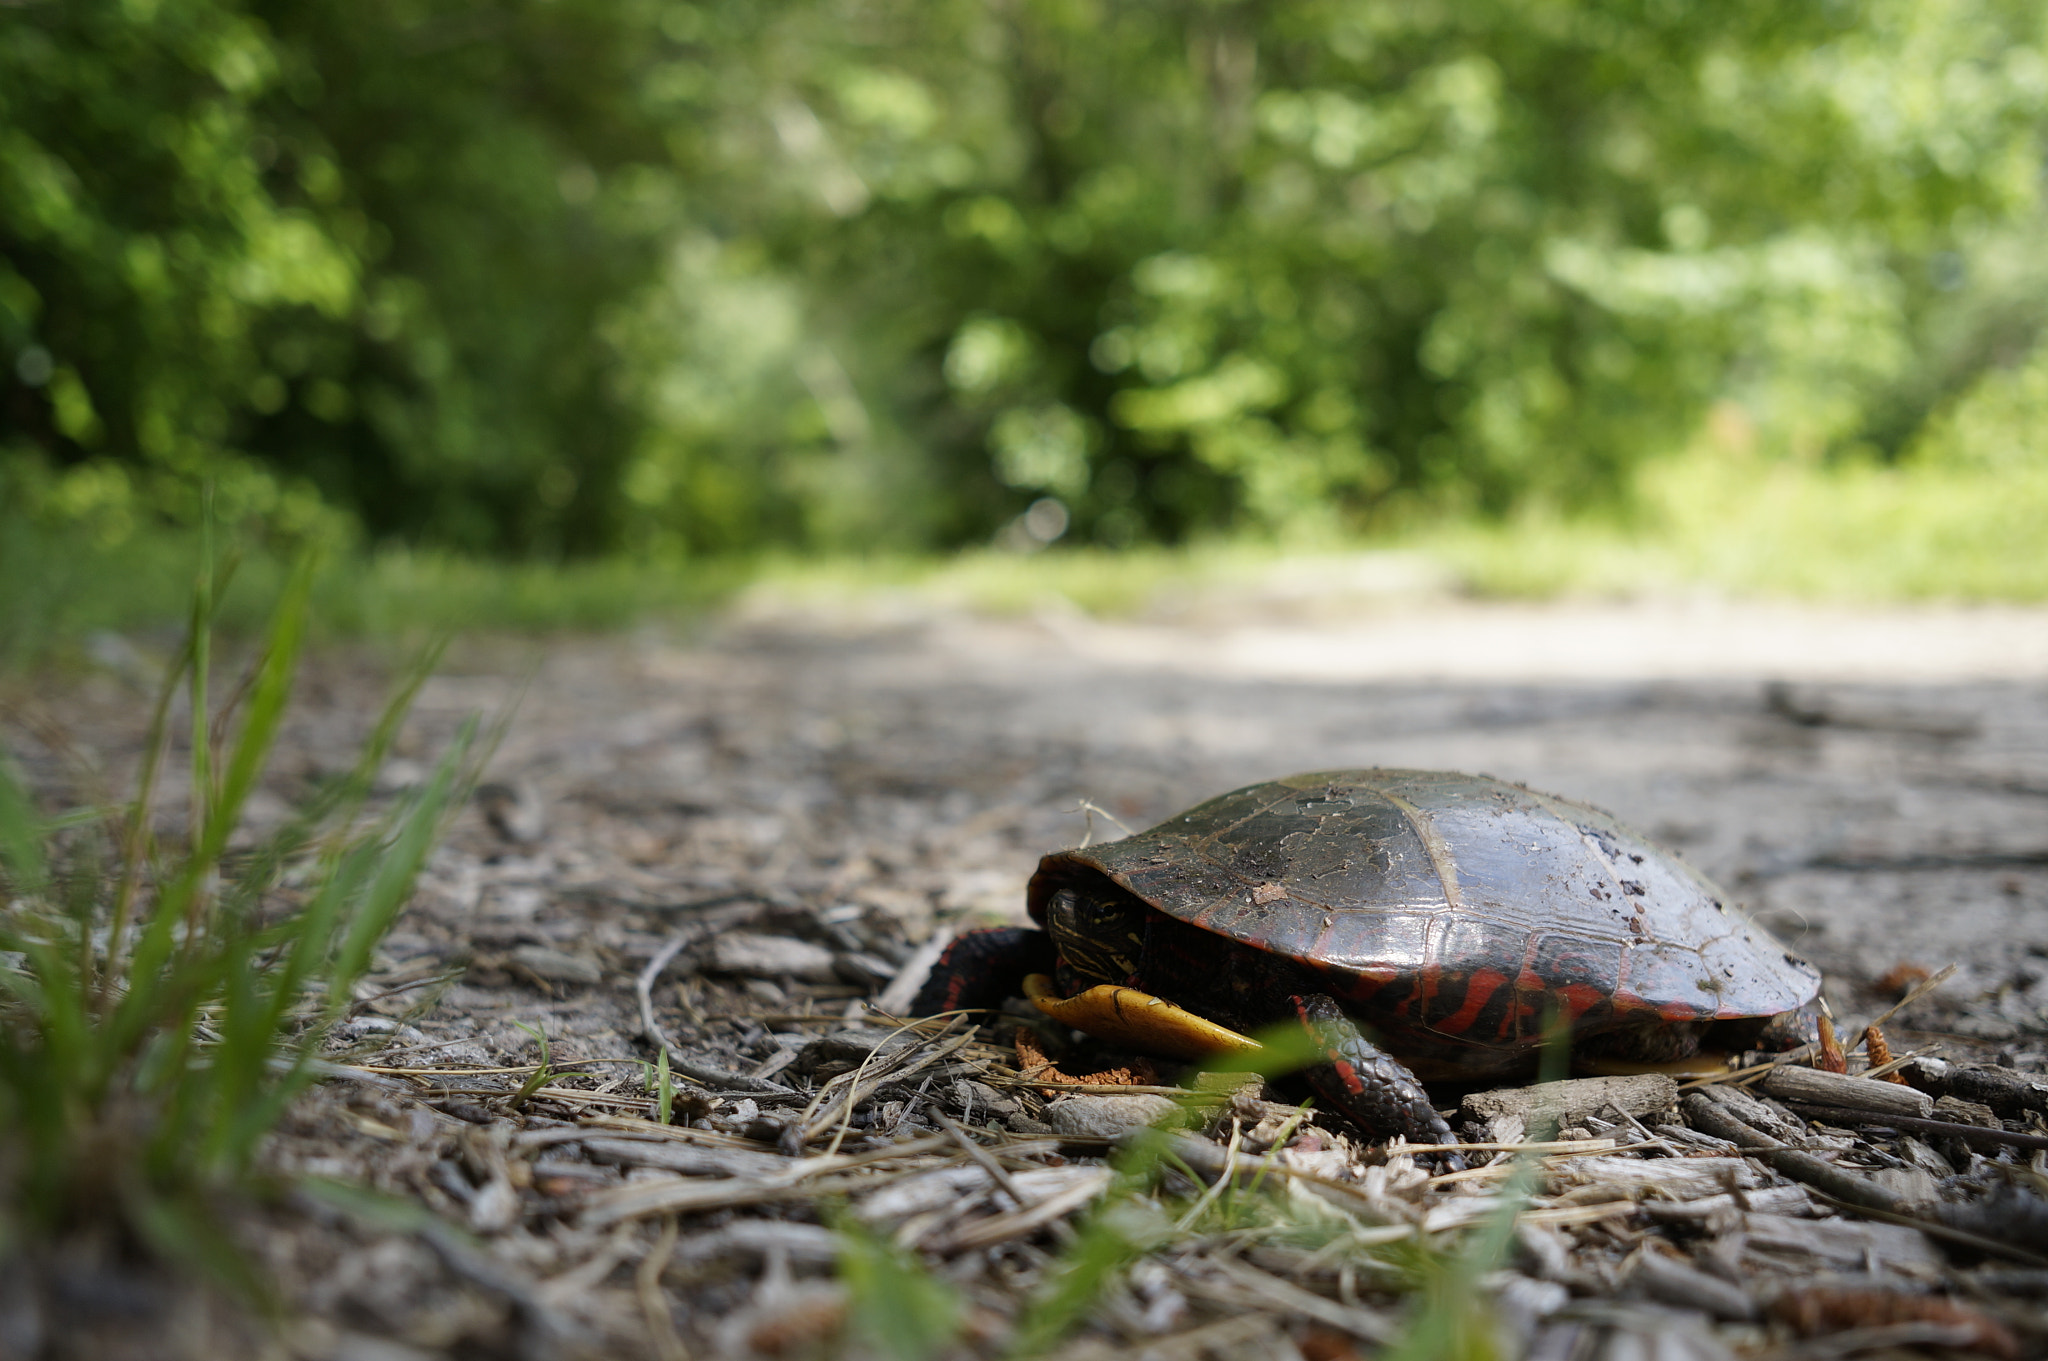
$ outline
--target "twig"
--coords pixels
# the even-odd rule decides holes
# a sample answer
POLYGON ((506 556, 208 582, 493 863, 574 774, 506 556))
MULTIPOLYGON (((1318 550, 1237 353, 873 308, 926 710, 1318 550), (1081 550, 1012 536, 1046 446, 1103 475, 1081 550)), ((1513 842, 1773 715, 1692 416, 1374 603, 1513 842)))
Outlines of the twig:
POLYGON ((942 1111, 934 1108, 929 1113, 979 1167, 988 1173, 998 1187, 1008 1195, 1019 1209, 1029 1209, 1035 1204, 1035 1200, 1022 1191, 1001 1163, 971 1137, 964 1128, 942 1111))
MULTIPOLYGON (((1207 1187, 1175 1224, 1174 1229, 1177 1234, 1184 1234, 1233 1182, 1231 1177, 1219 1177, 1207 1187)), ((1223 1153, 1224 1166, 1234 1166, 1238 1159, 1242 1133, 1242 1121, 1232 1118, 1230 1137, 1223 1153)), ((1266 1160, 1271 1161, 1272 1154, 1269 1150, 1266 1160)))
POLYGON ((652 989, 660 974, 679 952, 712 929, 712 924, 700 921, 675 933, 635 978, 635 990, 643 1035, 649 1043, 668 1053, 671 1071, 701 1085, 730 1090, 792 1096, 797 1094, 784 1085, 695 1062, 682 1052, 656 1019, 653 1008, 652 989))
POLYGON ((2048 1267, 2048 1257, 2007 1243, 1963 1230, 1901 1210, 1888 1210, 1839 1199, 1815 1189, 1814 1198, 1836 1209, 1847 1210, 1879 1221, 1917 1229, 1922 1233, 1983 1252, 2002 1256, 2037 1267, 2048 1267))
POLYGON ((1730 1109, 1702 1092, 1692 1092, 1683 1097, 1683 1106, 1694 1127, 1738 1145, 1747 1154, 1765 1162, 1787 1176, 1822 1189, 1847 1204, 1903 1214, 1906 1204, 1901 1196, 1870 1179, 1856 1175, 1805 1152, 1796 1150, 1748 1125, 1730 1109))
POLYGON ((1962 1123, 1824 1105, 1789 1099, 1786 1104, 1800 1115, 1841 1124, 1888 1127, 1913 1132, 1920 1132, 1957 1137, 1967 1142, 2032 1149, 2048 1149, 2048 1137, 1962 1123))
POLYGON ((1106 809, 1086 798, 1081 798, 1072 812, 1084 814, 1087 819, 1086 828, 1081 846, 1085 848, 1093 843, 1094 828, 1093 821, 1094 815, 1099 814, 1128 836, 1134 835, 1133 829, 1106 809))
POLYGON ((886 1080, 900 1080, 947 1057, 974 1041, 974 1031, 970 1030, 922 1051, 907 1046, 891 1057, 871 1075, 866 1072, 867 1064, 874 1061, 874 1053, 850 1074, 833 1079, 834 1083, 845 1082, 844 1094, 820 1107, 831 1084, 814 1099, 802 1123, 801 1137, 807 1142, 836 1121, 840 1125, 827 1152, 835 1155, 849 1128, 854 1108, 886 1080))
POLYGON ((672 1256, 678 1234, 678 1218, 674 1214, 664 1217, 657 1241, 635 1269, 636 1290, 656 1350, 662 1361, 687 1361, 687 1353, 675 1328, 668 1302, 661 1289, 660 1278, 672 1256))
POLYGON ((1889 1009, 1868 1024, 1881 1027, 1901 1010, 1922 998, 1940 986, 1957 972, 1958 964, 1951 963, 1917 984, 1889 1009))

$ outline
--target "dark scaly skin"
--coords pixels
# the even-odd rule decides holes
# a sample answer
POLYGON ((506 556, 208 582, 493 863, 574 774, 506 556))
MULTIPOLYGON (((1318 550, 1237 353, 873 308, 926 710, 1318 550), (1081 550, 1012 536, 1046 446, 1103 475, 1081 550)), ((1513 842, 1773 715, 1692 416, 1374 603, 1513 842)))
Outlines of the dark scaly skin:
POLYGON ((968 1009, 998 1009, 1007 998, 1018 996, 1021 979, 1029 973, 1052 973, 1056 965, 1051 937, 1044 931, 1028 928, 1000 927, 966 932, 955 938, 942 954, 910 1006, 911 1015, 923 1016, 968 1009))
POLYGON ((1416 1077, 1399 1061, 1369 1041, 1333 999, 1324 994, 1304 994, 1288 999, 1314 1046, 1327 1060, 1304 1069, 1301 1076, 1322 1100, 1368 1133, 1399 1134, 1415 1144, 1453 1144, 1458 1142, 1416 1077))

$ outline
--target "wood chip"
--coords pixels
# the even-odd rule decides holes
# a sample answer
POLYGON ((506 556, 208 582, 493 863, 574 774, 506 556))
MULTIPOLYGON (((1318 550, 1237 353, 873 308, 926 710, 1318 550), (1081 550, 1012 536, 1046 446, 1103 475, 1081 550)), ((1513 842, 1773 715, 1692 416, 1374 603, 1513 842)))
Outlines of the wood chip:
POLYGON ((1183 1265, 1180 1270, 1197 1292, 1226 1307, 1259 1310, 1278 1310, 1307 1316, 1362 1340, 1382 1344, 1391 1340, 1397 1331, 1392 1321, 1382 1314, 1339 1304, 1238 1261, 1226 1258, 1204 1257, 1183 1265))
POLYGON ((1463 1118, 1483 1124, 1506 1115, 1520 1118, 1528 1130, 1544 1133, 1556 1128, 1577 1126, 1612 1106, 1634 1116, 1654 1115, 1670 1110, 1678 1103, 1677 1081, 1665 1073, 1626 1076, 1581 1078, 1469 1094, 1460 1106, 1463 1118))
POLYGON ((1684 1308, 1696 1308, 1726 1320, 1751 1320, 1758 1315, 1758 1304, 1749 1291, 1644 1244, 1621 1267, 1620 1279, 1649 1298, 1684 1308))
POLYGON ((1847 1203, 1901 1213, 1911 1208, 1898 1195, 1866 1178, 1832 1165, 1819 1158, 1786 1146, 1745 1124, 1731 1112, 1727 1093, 1702 1090, 1688 1093, 1683 1100, 1688 1117, 1711 1133, 1732 1140, 1783 1174, 1806 1182, 1847 1203))
POLYGON ((584 1145, 592 1160, 624 1167, 652 1168, 689 1175, 769 1178, 789 1172, 791 1160, 777 1155, 734 1148, 706 1148, 679 1142, 661 1142, 616 1138, 588 1138, 584 1145))
POLYGON ((1044 1168, 1015 1175, 1016 1188, 1032 1202, 1023 1207, 963 1225, 936 1242, 923 1244, 930 1250, 942 1252, 974 1251, 1023 1237, 1087 1205, 1108 1189, 1115 1175, 1106 1167, 1044 1168))
POLYGON ((772 979, 789 978, 811 983, 832 983, 838 981, 832 951, 807 941, 792 937, 729 931, 713 937, 706 955, 706 967, 715 971, 749 977, 772 979))
POLYGON ((1813 1220, 1750 1211, 1741 1217, 1739 1229, 1751 1246, 1799 1253, 1836 1266, 1855 1267, 1868 1263, 1913 1274, 1937 1275, 1945 1266, 1945 1259, 1921 1231, 1895 1224, 1845 1219, 1813 1220))
POLYGON ((1750 1160, 1738 1157, 1634 1158, 1615 1156, 1595 1156, 1561 1162, 1548 1172, 1548 1180, 1555 1187, 1599 1187, 1613 1190, 1617 1196, 1636 1198, 1652 1191, 1670 1200, 1684 1200, 1738 1190, 1748 1190, 1768 1185, 1768 1178, 1750 1160))
POLYGON ((1934 1103, 1932 1098, 1910 1087, 1816 1070, 1789 1066, 1776 1068, 1759 1083, 1762 1090, 1780 1099, 1886 1114, 1930 1118, 1934 1103))

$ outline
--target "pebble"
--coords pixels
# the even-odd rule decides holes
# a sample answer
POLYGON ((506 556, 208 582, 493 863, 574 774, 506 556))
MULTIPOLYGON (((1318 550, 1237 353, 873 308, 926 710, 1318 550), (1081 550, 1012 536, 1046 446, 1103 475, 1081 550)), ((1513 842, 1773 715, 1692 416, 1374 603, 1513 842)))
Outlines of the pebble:
POLYGON ((602 970, 594 960, 537 945, 521 945, 510 951, 511 961, 538 977, 550 981, 594 986, 602 980, 602 970))
POLYGON ((713 971, 758 978, 786 978, 815 983, 839 982, 833 953, 823 947, 794 937, 728 932, 715 937, 710 943, 705 965, 713 971))
POLYGON ((1045 1122, 1062 1137, 1118 1138, 1136 1129, 1154 1124, 1180 1111, 1178 1104, 1169 1098, 1154 1094, 1136 1094, 1128 1096, 1079 1095, 1057 1098, 1045 1107, 1045 1122))

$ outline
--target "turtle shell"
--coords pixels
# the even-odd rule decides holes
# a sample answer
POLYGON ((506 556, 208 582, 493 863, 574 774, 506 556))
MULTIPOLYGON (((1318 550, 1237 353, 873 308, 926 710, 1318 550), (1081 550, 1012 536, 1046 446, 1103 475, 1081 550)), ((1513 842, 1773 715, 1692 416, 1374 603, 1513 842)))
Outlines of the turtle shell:
POLYGON ((1599 809, 1486 777, 1418 770, 1315 771, 1234 790, 1125 840, 1047 855, 1030 883, 1029 908, 1042 924, 1046 901, 1062 883, 1103 875, 1163 913, 1232 942, 1300 962, 1319 974, 1331 994, 1384 1025, 1489 1047, 1534 1045, 1557 1007, 1581 1034, 1655 1021, 1704 1022, 1772 1016, 1807 1004, 1820 989, 1819 971, 1725 904, 1725 895, 1691 868, 1599 809))

